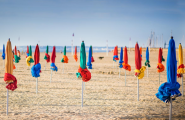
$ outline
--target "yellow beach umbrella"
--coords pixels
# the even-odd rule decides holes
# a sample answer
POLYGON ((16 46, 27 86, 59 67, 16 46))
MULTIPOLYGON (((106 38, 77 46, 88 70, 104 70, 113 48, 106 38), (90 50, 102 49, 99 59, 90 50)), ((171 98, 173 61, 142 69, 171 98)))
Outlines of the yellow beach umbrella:
POLYGON ((177 71, 178 74, 184 74, 185 72, 183 61, 183 53, 182 46, 183 45, 179 44, 179 65, 177 71))
POLYGON ((183 95, 183 75, 185 72, 183 61, 183 53, 182 46, 183 45, 179 44, 179 65, 177 69, 177 77, 182 79, 182 97, 183 95))

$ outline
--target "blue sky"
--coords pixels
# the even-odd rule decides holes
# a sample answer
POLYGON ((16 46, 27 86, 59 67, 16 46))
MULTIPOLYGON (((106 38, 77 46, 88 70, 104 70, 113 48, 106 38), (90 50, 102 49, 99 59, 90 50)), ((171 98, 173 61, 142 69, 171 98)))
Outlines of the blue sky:
POLYGON ((183 42, 182 40, 185 33, 185 1, 181 0, 15 0, 0 0, 0 49, 2 48, 2 44, 6 44, 8 38, 10 38, 13 46, 15 45, 19 46, 28 45, 35 45, 39 42, 40 46, 47 45, 56 45, 58 46, 71 45, 72 35, 74 32, 74 44, 79 46, 82 40, 84 40, 87 46, 91 45, 96 46, 106 46, 106 40, 110 41, 108 42, 109 46, 113 46, 118 45, 119 47, 124 46, 129 46, 129 38, 131 38, 132 46, 134 46, 137 40, 140 46, 146 46, 147 41, 150 36, 152 30, 155 31, 155 35, 160 39, 160 37, 163 33, 163 40, 168 41, 171 34, 171 29, 177 46, 180 41, 184 47, 185 45, 185 37, 183 42), (20 41, 18 41, 19 35, 20 37, 20 41))

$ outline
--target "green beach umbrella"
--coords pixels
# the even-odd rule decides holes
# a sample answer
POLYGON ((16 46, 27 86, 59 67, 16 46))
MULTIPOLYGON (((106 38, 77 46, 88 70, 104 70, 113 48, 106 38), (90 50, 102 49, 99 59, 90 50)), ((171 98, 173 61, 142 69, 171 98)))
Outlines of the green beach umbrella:
POLYGON ((66 45, 64 48, 64 55, 66 55, 66 45))
POLYGON ((83 69, 87 68, 86 67, 86 56, 85 45, 83 41, 82 41, 81 45, 80 56, 80 67, 83 69))
MULTIPOLYGON (((46 54, 48 54, 48 45, 46 48, 46 54)), ((47 56, 45 54, 44 59, 47 60, 47 56)))
POLYGON ((61 62, 66 63, 68 63, 68 57, 66 55, 66 47, 65 45, 64 50, 63 57, 61 61, 61 62))
MULTIPOLYGON (((32 56, 32 49, 30 44, 29 51, 29 56, 33 57, 32 56)), ((29 62, 29 63, 33 63, 35 61, 31 58, 29 62)))

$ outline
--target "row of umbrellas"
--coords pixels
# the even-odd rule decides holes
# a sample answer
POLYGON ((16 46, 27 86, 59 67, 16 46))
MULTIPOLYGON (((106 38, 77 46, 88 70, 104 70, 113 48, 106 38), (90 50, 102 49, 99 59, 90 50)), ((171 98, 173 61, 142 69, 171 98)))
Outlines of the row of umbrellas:
MULTIPOLYGON (((172 100, 174 100, 181 95, 180 90, 179 92, 180 85, 177 81, 177 76, 183 78, 181 74, 185 73, 183 61, 183 57, 182 48, 181 44, 179 44, 179 66, 177 70, 177 67, 176 52, 174 40, 172 36, 169 42, 166 68, 167 72, 167 82, 161 84, 158 90, 158 93, 156 93, 156 97, 163 101, 163 102, 170 103, 170 109, 172 109, 172 100)), ((8 100, 8 90, 10 90, 14 91, 17 87, 17 80, 13 74, 13 60, 12 49, 10 39, 9 39, 7 43, 6 49, 6 53, 3 52, 2 58, 5 54, 5 70, 4 81, 6 82, 7 86, 6 85, 7 91, 7 102, 8 100)), ((83 82, 87 82, 91 79, 91 75, 90 71, 88 69, 93 69, 92 68, 92 64, 88 61, 92 61, 92 49, 93 48, 89 49, 89 55, 87 64, 86 63, 86 59, 85 44, 83 40, 81 44, 80 57, 80 64, 77 74, 76 72, 77 77, 82 77, 82 85, 83 83, 83 82), (87 69, 86 64, 89 68, 87 69)), ((138 86, 138 94, 139 92, 139 79, 142 79, 144 76, 144 72, 146 68, 146 66, 150 67, 149 56, 148 48, 147 47, 146 54, 146 58, 145 67, 141 65, 142 56, 138 43, 136 43, 135 48, 135 67, 136 65, 135 74, 136 78, 137 76, 138 86)), ((33 60, 31 52, 31 49, 29 49, 29 57, 27 53, 27 57, 26 59, 28 67, 33 61, 34 61, 34 64, 31 69, 32 76, 38 78, 41 71, 41 66, 39 62, 40 58, 40 53, 38 44, 35 49, 34 58, 34 60, 33 60)), ((120 61, 119 61, 120 65, 119 67, 129 71, 132 69, 128 63, 127 49, 125 46, 124 51, 124 61, 122 60, 123 58, 123 48, 121 48, 120 57, 120 61)), ((159 74, 165 69, 163 64, 161 62, 165 60, 162 56, 162 50, 161 48, 159 49, 158 64, 157 66, 159 74)), ((54 45, 51 57, 51 63, 50 67, 51 71, 57 71, 57 68, 55 64, 56 51, 54 45)), ((119 60, 119 59, 116 50, 117 52, 117 47, 116 45, 114 52, 113 61, 119 60)), ((64 55, 62 61, 63 63, 67 63, 68 59, 66 55, 66 51, 64 49, 64 55)), ((48 46, 46 52, 44 59, 48 62, 50 57, 48 54, 48 46)), ((15 53, 14 57, 17 62, 21 59, 17 57, 16 51, 16 47, 15 49, 15 53)), ((83 99, 83 85, 82 86, 82 101, 83 99)), ((74 56, 75 59, 78 56, 74 56)), ((77 51, 76 48, 75 46, 75 51, 77 51)), ((138 99, 139 101, 139 97, 138 95, 138 99)), ((8 107, 8 102, 7 105, 8 107)))

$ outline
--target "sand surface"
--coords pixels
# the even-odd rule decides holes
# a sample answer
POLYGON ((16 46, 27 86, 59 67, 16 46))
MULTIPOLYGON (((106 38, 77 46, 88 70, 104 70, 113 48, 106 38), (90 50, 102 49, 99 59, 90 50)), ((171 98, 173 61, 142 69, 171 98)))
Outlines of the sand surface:
MULTIPOLYGON (((125 70, 121 68, 121 75, 119 79, 119 75, 118 60, 114 65, 114 69, 113 66, 112 53, 109 53, 109 56, 106 56, 106 53, 93 53, 95 61, 93 64, 93 68, 91 71, 92 78, 89 82, 85 83, 84 98, 84 105, 82 109, 81 104, 81 96, 82 80, 75 77, 79 65, 79 61, 76 63, 71 53, 66 53, 69 59, 69 63, 64 65, 64 74, 63 71, 63 63, 61 63, 62 55, 61 53, 57 53, 56 61, 56 65, 58 68, 58 72, 52 72, 52 81, 50 84, 50 77, 51 73, 50 68, 50 63, 46 63, 46 71, 45 67, 44 53, 41 53, 40 60, 42 67, 42 71, 41 75, 38 79, 38 94, 36 94, 36 78, 31 76, 30 68, 26 64, 26 60, 25 55, 22 55, 20 63, 16 64, 17 69, 13 73, 16 77, 18 81, 18 88, 14 91, 9 91, 9 116, 6 115, 6 96, 7 92, 6 85, 3 79, 4 77, 4 71, 2 58, 0 62, 0 120, 17 119, 17 120, 28 119, 32 120, 35 119, 39 119, 43 120, 48 119, 54 120, 55 119, 86 119, 91 120, 104 119, 108 120, 113 119, 168 119, 169 115, 169 105, 157 99, 155 95, 158 91, 159 85, 159 75, 156 68, 158 61, 158 51, 151 51, 150 56, 151 68, 148 69, 149 73, 149 77, 147 79, 147 69, 145 72, 145 77, 139 81, 139 101, 137 101, 137 80, 134 76, 135 64, 135 54, 132 50, 128 55, 128 61, 131 66, 132 72, 126 72, 126 87, 125 84, 125 70), (102 60, 98 59, 99 56, 105 56, 102 60)), ((185 97, 182 96, 173 101, 173 119, 185 119, 185 97)), ((161 84, 167 81, 166 71, 163 71, 160 76, 161 84)), ((144 66, 145 58, 145 51, 143 51, 143 59, 142 63, 144 66)), ((167 51, 164 50, 164 58, 167 59, 167 51)), ((181 78, 176 80, 182 85, 181 78)), ((184 92, 185 90, 185 79, 184 81, 184 92)), ((182 91, 182 87, 178 90, 182 91)), ((79 58, 79 52, 77 57, 79 58)), ((164 64, 166 67, 166 61, 164 64)), ((185 57, 184 62, 185 64, 185 57)))

